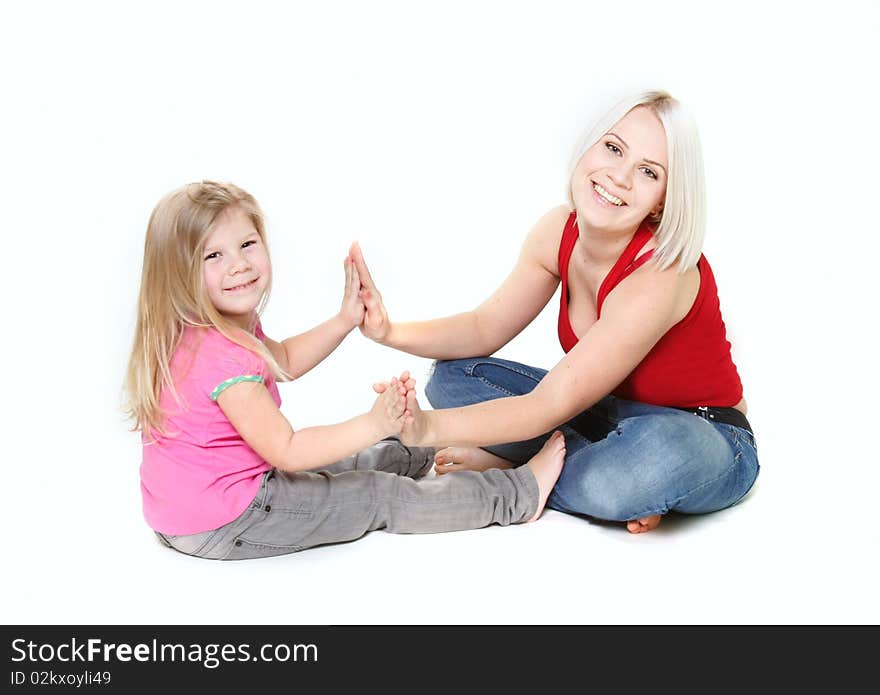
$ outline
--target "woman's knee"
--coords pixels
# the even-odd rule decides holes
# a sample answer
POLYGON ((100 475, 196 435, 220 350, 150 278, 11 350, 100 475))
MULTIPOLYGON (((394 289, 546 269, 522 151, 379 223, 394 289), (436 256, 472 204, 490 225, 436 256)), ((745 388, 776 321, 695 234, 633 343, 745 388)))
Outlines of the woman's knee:
POLYGON ((623 521, 666 512, 677 508, 695 492, 710 486, 730 469, 734 456, 729 444, 707 423, 682 417, 660 415, 632 418, 624 421, 602 441, 594 444, 567 461, 554 493, 558 504, 573 512, 608 520, 623 521))
POLYGON ((610 521, 625 521, 655 514, 665 514, 668 510, 662 495, 657 495, 655 490, 646 489, 623 480, 617 475, 570 475, 559 480, 549 501, 551 508, 610 521))
POLYGON ((458 400, 461 396, 462 387, 468 378, 467 367, 470 360, 438 360, 433 363, 430 370, 425 388, 426 397, 433 408, 444 408, 455 407, 462 404, 458 400))
POLYGON ((428 400, 433 408, 445 408, 471 404, 502 397, 521 395, 532 391, 547 371, 510 361, 491 357, 476 357, 456 360, 440 360, 434 363, 425 389, 428 400))

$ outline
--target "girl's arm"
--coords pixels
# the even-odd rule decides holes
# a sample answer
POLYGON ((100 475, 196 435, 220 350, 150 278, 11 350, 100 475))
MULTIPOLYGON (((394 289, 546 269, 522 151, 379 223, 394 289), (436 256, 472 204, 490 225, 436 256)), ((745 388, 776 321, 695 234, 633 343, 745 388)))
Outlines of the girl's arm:
POLYGON ((387 436, 399 433, 405 413, 405 402, 401 392, 414 385, 405 372, 402 383, 395 378, 378 398, 369 412, 338 424, 305 428, 295 431, 276 405, 265 385, 255 382, 241 382, 226 389, 217 398, 218 405, 247 444, 268 463, 278 469, 289 471, 302 471, 327 466, 368 447, 387 436))
POLYGON ((543 216, 528 235, 515 268, 494 294, 474 310, 443 318, 423 322, 393 323, 389 320, 380 294, 374 283, 358 245, 353 245, 350 252, 359 272, 362 298, 367 309, 361 331, 368 337, 384 345, 420 356, 436 359, 452 359, 492 354, 512 340, 537 316, 553 295, 559 282, 556 255, 563 229, 570 210, 562 205, 543 216))
POLYGON ((582 412, 613 390, 642 360, 662 336, 687 313, 696 295, 674 268, 660 272, 646 265, 621 283, 607 298, 600 318, 561 361, 551 370, 530 394, 502 398, 464 407, 421 412, 413 397, 408 393, 407 407, 412 413, 401 435, 403 444, 429 446, 488 446, 515 440, 527 440, 550 431, 582 412))
POLYGON ((293 378, 297 378, 308 372, 333 352, 350 332, 363 321, 364 313, 363 303, 358 296, 360 281, 357 269, 350 256, 344 260, 346 283, 342 305, 339 312, 329 320, 303 333, 286 339, 280 343, 266 337, 265 344, 284 371, 293 378))

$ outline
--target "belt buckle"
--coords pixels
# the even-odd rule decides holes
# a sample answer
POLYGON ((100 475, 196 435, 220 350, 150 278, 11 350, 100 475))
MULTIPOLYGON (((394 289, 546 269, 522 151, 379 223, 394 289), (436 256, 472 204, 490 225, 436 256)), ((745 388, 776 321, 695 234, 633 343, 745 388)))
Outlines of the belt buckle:
POLYGON ((697 414, 704 419, 708 420, 710 419, 715 420, 715 415, 709 412, 709 406, 698 406, 697 409, 699 412, 695 414, 697 414))

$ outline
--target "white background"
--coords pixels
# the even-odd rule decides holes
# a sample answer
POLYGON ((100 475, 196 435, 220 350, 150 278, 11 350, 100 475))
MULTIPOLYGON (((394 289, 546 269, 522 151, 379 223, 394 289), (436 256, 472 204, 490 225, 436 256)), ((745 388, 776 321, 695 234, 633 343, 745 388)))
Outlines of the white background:
MULTIPOLYGON (((4 307, 2 424, 4 559, 0 613, 6 623, 859 623, 880 621, 876 592, 880 533, 876 439, 876 204, 880 165, 877 82, 880 11, 876 2, 795 3, 549 2, 537 3, 33 3, 0 12, 3 109, 0 133, 4 307), (138 484, 139 438, 128 431, 121 412, 121 386, 132 335, 144 231, 151 208, 166 191, 201 177, 234 181, 256 195, 267 215, 275 273, 274 295, 262 323, 278 339, 311 327, 338 310, 347 244, 358 238, 394 319, 431 318, 473 307, 497 286, 512 266, 526 232, 544 211, 564 201, 566 166, 577 138, 597 111, 634 88, 665 88, 688 104, 700 124, 708 177, 709 232, 705 250, 716 272, 724 313, 759 441, 762 471, 754 493, 736 508, 704 517, 670 519, 645 536, 549 511, 538 524, 431 536, 371 534, 359 542, 238 564, 200 561, 161 548, 142 520, 138 484)), ((325 363, 296 383, 282 387, 283 410, 296 427, 340 421, 369 408, 372 382, 410 368, 423 385, 428 361, 377 347, 355 332, 325 363)), ((555 334, 555 301, 501 356, 549 368, 562 356, 555 334)))

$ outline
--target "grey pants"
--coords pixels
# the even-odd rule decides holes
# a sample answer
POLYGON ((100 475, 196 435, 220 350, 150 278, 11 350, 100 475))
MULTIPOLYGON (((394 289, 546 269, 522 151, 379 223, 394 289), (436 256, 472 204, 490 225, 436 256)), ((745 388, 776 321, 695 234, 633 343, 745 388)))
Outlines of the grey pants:
POLYGON ((407 448, 395 439, 388 439, 326 468, 313 471, 290 473, 274 469, 263 474, 260 488, 252 503, 237 519, 217 529, 191 535, 174 536, 156 533, 164 544, 181 552, 203 558, 233 560, 282 555, 324 544, 354 540, 373 530, 384 529, 393 533, 434 533, 479 528, 495 523, 505 525, 526 521, 535 514, 539 495, 536 481, 528 465, 509 470, 492 469, 483 473, 464 471, 419 481, 415 480, 428 472, 433 462, 434 448, 407 448))

